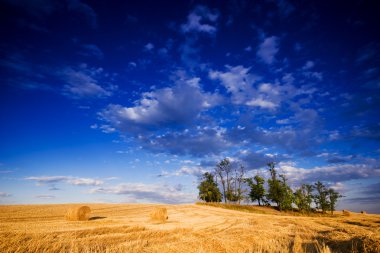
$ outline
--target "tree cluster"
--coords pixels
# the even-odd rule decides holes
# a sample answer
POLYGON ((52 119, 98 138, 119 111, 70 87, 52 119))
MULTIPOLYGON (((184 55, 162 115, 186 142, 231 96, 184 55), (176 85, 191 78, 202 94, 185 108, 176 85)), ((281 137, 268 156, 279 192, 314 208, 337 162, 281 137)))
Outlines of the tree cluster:
POLYGON ((320 209, 324 213, 330 210, 332 214, 335 210, 338 199, 344 197, 331 188, 327 188, 322 182, 318 181, 314 184, 302 184, 298 189, 292 190, 288 183, 285 175, 278 173, 273 162, 267 164, 269 171, 270 177, 266 180, 259 175, 249 178, 245 177, 246 171, 242 165, 238 168, 234 168, 228 158, 223 160, 217 164, 213 173, 208 172, 204 173, 198 186, 199 192, 199 198, 207 202, 221 202, 222 200, 226 203, 239 203, 244 199, 248 199, 253 202, 257 201, 259 206, 266 205, 275 204, 280 211, 285 210, 291 210, 295 207, 302 212, 310 212, 315 209, 312 206, 313 202, 316 209, 320 209), (264 186, 267 181, 267 188, 264 186))

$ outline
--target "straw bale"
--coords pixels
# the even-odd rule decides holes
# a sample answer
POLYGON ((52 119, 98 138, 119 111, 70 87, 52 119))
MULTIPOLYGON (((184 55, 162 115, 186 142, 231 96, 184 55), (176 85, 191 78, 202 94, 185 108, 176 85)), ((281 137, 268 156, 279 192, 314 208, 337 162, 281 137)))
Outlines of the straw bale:
POLYGON ((85 221, 89 220, 90 216, 91 209, 87 206, 82 206, 78 207, 73 207, 68 209, 66 214, 65 216, 66 220, 71 221, 85 221))
POLYGON ((154 222, 165 223, 168 218, 167 211, 167 209, 165 208, 158 207, 154 208, 150 214, 150 220, 154 222))

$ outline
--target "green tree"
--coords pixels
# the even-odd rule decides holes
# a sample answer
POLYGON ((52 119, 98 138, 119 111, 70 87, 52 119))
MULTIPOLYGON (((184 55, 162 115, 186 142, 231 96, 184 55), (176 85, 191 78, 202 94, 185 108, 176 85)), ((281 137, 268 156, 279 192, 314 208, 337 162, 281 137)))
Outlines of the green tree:
POLYGON ((248 184, 250 188, 250 191, 249 196, 252 202, 256 201, 257 199, 259 206, 261 206, 261 202, 264 202, 265 200, 265 193, 264 182, 265 182, 264 178, 263 178, 258 175, 257 175, 253 178, 255 182, 253 182, 252 178, 247 178, 246 181, 248 184))
POLYGON ((316 190, 316 194, 312 197, 314 197, 314 201, 316 205, 317 208, 322 210, 323 213, 327 213, 325 212, 330 209, 330 205, 328 197, 328 191, 326 187, 322 182, 318 181, 314 184, 314 189, 316 190))
POLYGON ((280 210, 290 210, 294 208, 292 208, 292 204, 294 201, 294 195, 292 190, 288 184, 287 185, 287 180, 284 174, 280 175, 281 180, 280 181, 280 210))
POLYGON ((214 177, 211 173, 207 172, 203 174, 203 177, 198 187, 199 191, 199 198, 207 202, 221 202, 221 194, 218 187, 217 183, 214 181, 214 177))
POLYGON ((329 209, 331 212, 332 215, 334 211, 335 211, 336 205, 339 198, 344 197, 336 191, 334 189, 330 188, 327 193, 328 195, 329 205, 329 209))
POLYGON ((271 162, 273 163, 268 163, 267 165, 269 168, 270 173, 271 177, 272 178, 268 179, 268 192, 267 196, 268 200, 272 201, 272 202, 276 203, 277 207, 281 210, 280 201, 281 203, 281 186, 280 182, 277 177, 277 172, 275 169, 275 163, 271 162))
POLYGON ((272 201, 272 202, 276 203, 277 207, 280 211, 285 210, 292 209, 293 198, 293 194, 292 190, 287 183, 285 175, 280 175, 278 178, 277 173, 277 172, 275 168, 275 163, 272 162, 267 164, 269 168, 269 171, 271 175, 270 179, 268 179, 268 185, 269 187, 267 196, 268 200, 272 201))
POLYGON ((300 211, 302 212, 307 211, 305 212, 310 212, 311 210, 311 205, 313 198, 312 194, 313 186, 308 184, 302 184, 302 186, 294 192, 294 202, 297 206, 300 211))
POLYGON ((268 185, 269 187, 267 196, 268 200, 269 200, 275 203, 280 211, 285 210, 292 209, 293 197, 293 193, 290 187, 288 186, 287 181, 285 175, 280 175, 278 178, 277 173, 275 169, 275 163, 272 163, 274 162, 266 164, 268 165, 271 176, 271 177, 268 181, 268 185))

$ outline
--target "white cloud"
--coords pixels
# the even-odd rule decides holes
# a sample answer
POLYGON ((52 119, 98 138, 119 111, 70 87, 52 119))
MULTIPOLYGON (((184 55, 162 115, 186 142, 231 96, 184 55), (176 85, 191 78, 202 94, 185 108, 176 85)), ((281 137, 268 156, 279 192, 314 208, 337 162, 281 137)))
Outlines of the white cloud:
POLYGON ((209 78, 213 80, 219 80, 231 95, 232 104, 242 104, 250 106, 258 107, 262 109, 270 109, 272 110, 277 108, 284 102, 291 101, 291 99, 301 94, 307 94, 309 95, 316 90, 302 86, 297 88, 292 84, 294 80, 293 75, 288 74, 283 77, 285 84, 282 85, 278 83, 264 83, 256 84, 260 77, 250 73, 250 68, 246 68, 240 65, 234 67, 226 65, 226 72, 210 70, 209 74, 209 78))
POLYGON ((181 28, 182 32, 186 33, 191 32, 201 32, 209 34, 215 34, 217 30, 216 26, 216 22, 219 16, 219 14, 217 11, 211 10, 205 6, 198 5, 192 12, 190 12, 187 18, 187 22, 181 26, 181 28))
POLYGON ((53 199, 57 196, 51 195, 37 195, 34 197, 41 199, 53 199))
POLYGON ((68 67, 59 74, 66 84, 64 85, 63 90, 63 94, 71 98, 77 99, 82 98, 99 98, 108 97, 112 95, 114 90, 118 89, 116 86, 110 85, 106 88, 102 86, 98 83, 98 79, 102 74, 103 70, 102 68, 94 69, 88 68, 86 64, 82 64, 79 69, 76 70, 70 67, 68 67))
POLYGON ((253 51, 252 50, 252 47, 251 46, 247 46, 244 50, 244 51, 249 52, 253 51))
POLYGON ((110 105, 104 110, 100 114, 102 118, 110 123, 114 127, 120 130, 132 129, 137 126, 157 126, 163 124, 180 124, 190 122, 197 117, 202 110, 212 107, 219 103, 221 99, 220 95, 203 92, 199 84, 200 78, 184 79, 181 78, 174 87, 169 87, 157 89, 150 92, 143 93, 141 99, 137 100, 134 107, 124 107, 120 105, 110 105))
POLYGON ((179 155, 186 155, 199 156, 199 157, 212 154, 217 154, 223 151, 232 144, 226 140, 225 129, 218 127, 197 127, 197 129, 190 130, 186 129, 183 131, 169 131, 158 136, 156 135, 148 135, 140 136, 139 140, 144 148, 157 152, 166 152, 179 155))
POLYGON ((290 180, 296 183, 301 183, 321 181, 327 182, 334 183, 367 178, 379 177, 380 173, 379 160, 373 159, 365 159, 361 162, 355 163, 346 164, 348 163, 342 163, 323 166, 317 166, 310 169, 306 169, 297 167, 295 163, 283 162, 279 162, 279 169, 283 171, 287 176, 290 180))
POLYGON ((254 91, 251 85, 259 78, 249 73, 250 68, 246 68, 240 65, 234 67, 227 65, 225 66, 227 71, 223 72, 219 71, 209 71, 209 78, 213 80, 220 80, 221 84, 225 87, 230 94, 232 94, 232 102, 236 104, 242 104, 246 102, 252 96, 254 91))
POLYGON ((308 70, 314 67, 314 65, 315 65, 313 61, 307 61, 303 67, 301 68, 304 70, 308 70))
POLYGON ((144 47, 144 48, 146 51, 150 51, 154 49, 155 45, 154 47, 154 44, 150 43, 147 43, 144 47))
POLYGON ((278 38, 274 36, 273 36, 263 39, 265 40, 261 43, 257 52, 257 56, 265 63, 267 64, 271 64, 273 63, 275 59, 275 55, 276 55, 279 49, 278 46, 278 38))
POLYGON ((78 186, 95 186, 104 184, 103 180, 96 179, 90 178, 81 178, 69 176, 42 176, 40 177, 27 177, 24 179, 37 182, 37 185, 53 184, 58 183, 65 183, 78 186))
POLYGON ((270 101, 265 100, 261 98, 256 98, 247 102, 246 104, 250 106, 256 106, 265 109, 273 109, 277 107, 278 105, 270 101))
POLYGON ((207 171, 201 167, 195 166, 191 167, 187 166, 183 166, 177 170, 171 172, 165 171, 162 172, 157 176, 161 177, 180 176, 187 176, 185 175, 195 176, 197 177, 201 175, 207 171))
POLYGON ((163 184, 155 184, 133 183, 125 183, 110 187, 93 188, 95 189, 90 190, 90 193, 97 194, 108 194, 125 195, 132 199, 136 200, 136 202, 164 203, 192 203, 196 201, 197 197, 196 195, 189 193, 183 192, 183 186, 179 185, 171 186, 163 184))

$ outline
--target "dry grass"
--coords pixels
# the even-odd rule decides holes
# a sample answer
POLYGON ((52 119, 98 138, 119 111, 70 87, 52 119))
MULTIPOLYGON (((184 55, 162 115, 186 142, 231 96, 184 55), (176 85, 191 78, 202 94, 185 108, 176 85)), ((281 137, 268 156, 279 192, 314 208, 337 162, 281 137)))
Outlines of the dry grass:
POLYGON ((153 224, 147 218, 155 207, 164 207, 159 205, 139 204, 91 204, 91 219, 86 222, 68 222, 63 218, 66 210, 73 205, 46 205, 0 206, 0 252, 9 252, 115 252, 217 252, 229 253, 236 252, 248 253, 259 252, 313 252, 317 253, 338 252, 380 252, 380 216, 371 214, 364 215, 351 212, 351 216, 345 216, 341 213, 332 217, 312 217, 277 215, 275 209, 273 214, 264 214, 238 211, 200 205, 166 205, 165 207, 170 214, 170 219, 161 224, 153 224))
POLYGON ((89 220, 90 216, 91 209, 87 206, 81 206, 77 207, 72 207, 68 209, 66 214, 65 216, 66 220, 71 221, 85 221, 89 220))
POLYGON ((155 207, 151 213, 150 214, 150 218, 152 222, 157 223, 165 223, 168 218, 167 211, 167 209, 162 207, 155 207))

